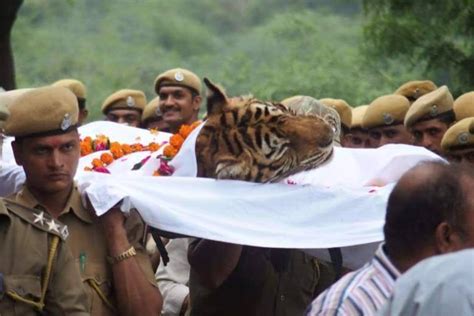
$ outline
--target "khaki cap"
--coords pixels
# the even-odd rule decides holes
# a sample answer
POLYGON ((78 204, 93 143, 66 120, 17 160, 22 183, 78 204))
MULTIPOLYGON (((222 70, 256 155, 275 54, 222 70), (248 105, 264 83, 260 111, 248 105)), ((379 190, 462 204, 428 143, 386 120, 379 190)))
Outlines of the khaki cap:
POLYGON ((325 105, 330 107, 336 110, 340 117, 342 125, 343 124, 348 128, 350 128, 352 120, 352 109, 346 101, 342 99, 324 98, 319 100, 319 101, 325 105))
POLYGON ((432 119, 444 113, 452 110, 453 106, 453 98, 447 86, 442 86, 434 91, 422 96, 413 103, 407 112, 405 118, 404 123, 407 128, 411 127, 413 125, 417 122, 421 120, 428 119, 432 119))
POLYGON ((407 98, 401 95, 392 94, 390 95, 386 95, 379 97, 370 103, 362 120, 362 127, 367 129, 384 126, 403 124, 404 117, 410 107, 410 103, 407 98))
POLYGON ((334 134, 334 139, 336 142, 340 142, 341 124, 339 115, 336 110, 309 96, 303 96, 299 95, 284 99, 280 103, 288 108, 298 115, 315 115, 321 118, 333 128, 334 134))
POLYGON ((68 131, 77 126, 78 118, 78 104, 76 96, 68 89, 61 87, 54 87, 49 86, 34 89, 25 93, 19 97, 9 106, 10 116, 6 122, 4 127, 6 135, 20 137, 37 135, 47 133, 63 133, 68 131))
POLYGON ((352 109, 352 120, 350 128, 362 128, 362 121, 365 114, 368 108, 368 105, 361 105, 352 109))
POLYGON ((183 86, 189 88, 193 90, 200 95, 201 91, 201 81, 197 75, 190 71, 185 69, 179 68, 175 68, 164 72, 156 77, 154 87, 155 87, 155 91, 158 95, 160 87, 165 86, 183 86))
POLYGON ((474 91, 471 91, 460 96, 454 101, 453 108, 457 122, 465 118, 470 117, 474 117, 474 91))
POLYGON ((144 122, 149 119, 153 118, 157 118, 162 116, 162 114, 159 109, 159 100, 160 100, 159 96, 151 100, 145 107, 141 118, 142 122, 144 122))
POLYGON ((457 149, 463 149, 467 147, 474 147, 474 134, 470 131, 470 127, 474 122, 474 116, 469 118, 465 118, 451 126, 445 133, 442 139, 441 144, 442 149, 446 152, 451 152, 457 149))
POLYGON ((426 80, 422 81, 418 80, 416 81, 410 81, 405 83, 398 88, 394 93, 395 94, 402 95, 409 99, 412 102, 422 96, 437 89, 437 87, 432 81, 426 80))
POLYGON ((32 90, 32 88, 26 88, 22 89, 18 89, 1 92, 0 93, 0 104, 8 107, 15 100, 20 96, 24 94, 24 93, 32 90))
POLYGON ((52 86, 58 86, 67 88, 73 92, 78 98, 86 99, 86 88, 84 84, 80 81, 75 79, 63 79, 53 83, 52 86))
POLYGON ((104 115, 111 110, 116 109, 133 109, 137 110, 141 112, 143 111, 147 102, 144 92, 137 90, 127 89, 123 89, 115 92, 106 98, 102 105, 101 109, 104 115))

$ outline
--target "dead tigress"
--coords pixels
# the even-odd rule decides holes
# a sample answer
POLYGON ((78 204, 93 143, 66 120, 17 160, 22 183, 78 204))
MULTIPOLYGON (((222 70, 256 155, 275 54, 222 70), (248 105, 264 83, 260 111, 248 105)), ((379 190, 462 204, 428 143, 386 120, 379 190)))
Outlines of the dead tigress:
POLYGON ((230 103, 224 92, 205 77, 204 81, 209 90, 207 101, 208 117, 196 140, 196 153, 198 169, 198 176, 221 179, 235 179, 256 182, 276 182, 294 173, 315 168, 327 160, 332 153, 333 135, 333 129, 322 119, 316 116, 295 115, 282 105, 251 99, 234 100, 230 103))

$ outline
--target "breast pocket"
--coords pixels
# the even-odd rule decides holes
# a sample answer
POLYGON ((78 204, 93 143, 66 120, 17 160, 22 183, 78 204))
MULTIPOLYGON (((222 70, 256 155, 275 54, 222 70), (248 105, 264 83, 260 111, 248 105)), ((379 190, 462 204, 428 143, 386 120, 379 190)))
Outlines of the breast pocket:
POLYGON ((37 305, 41 297, 41 280, 39 276, 31 275, 6 275, 4 278, 4 288, 6 295, 12 302, 13 315, 36 315, 37 311, 37 305))
POLYGON ((111 273, 107 268, 107 264, 101 263, 88 262, 85 266, 82 274, 81 274, 83 283, 84 283, 88 293, 91 309, 91 314, 96 315, 106 315, 113 314, 115 304, 114 302, 112 286, 112 277, 111 273))

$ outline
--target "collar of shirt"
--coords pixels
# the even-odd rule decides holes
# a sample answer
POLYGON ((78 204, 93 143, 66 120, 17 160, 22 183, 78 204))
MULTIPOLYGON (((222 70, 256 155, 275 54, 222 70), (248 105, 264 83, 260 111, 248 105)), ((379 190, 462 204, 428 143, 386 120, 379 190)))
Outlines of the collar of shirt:
MULTIPOLYGON (((70 212, 83 221, 87 223, 93 223, 93 217, 91 213, 82 205, 81 196, 76 186, 74 186, 72 191, 69 197, 65 207, 58 218, 70 212)), ((17 194, 16 197, 17 202, 28 207, 39 209, 47 211, 47 208, 40 204, 37 200, 25 185, 17 194)))
POLYGON ((5 217, 9 219, 10 219, 10 217, 9 213, 7 209, 3 203, 3 202, 0 201, 0 219, 3 219, 5 217))
POLYGON ((384 248, 384 244, 381 244, 376 251, 372 260, 372 264, 374 268, 387 277, 387 279, 393 280, 393 283, 401 275, 400 271, 396 268, 390 260, 385 253, 384 248))

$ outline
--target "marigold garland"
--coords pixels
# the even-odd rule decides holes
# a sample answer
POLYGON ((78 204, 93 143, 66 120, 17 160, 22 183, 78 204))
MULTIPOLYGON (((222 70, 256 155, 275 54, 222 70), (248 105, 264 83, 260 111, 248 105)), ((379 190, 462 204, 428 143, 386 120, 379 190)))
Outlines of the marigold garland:
MULTIPOLYGON (((161 145, 153 141, 146 146, 139 143, 129 144, 122 144, 118 142, 110 142, 109 138, 103 135, 97 135, 96 140, 86 136, 80 143, 81 157, 92 153, 98 151, 108 150, 109 152, 102 153, 100 157, 92 160, 92 166, 83 168, 86 171, 94 171, 108 173, 107 166, 116 160, 124 156, 135 152, 148 151, 154 152, 160 149, 161 145)), ((197 121, 189 125, 182 125, 177 133, 171 136, 169 142, 163 149, 163 154, 157 157, 160 161, 160 167, 152 174, 155 176, 167 176, 172 174, 174 170, 168 163, 179 151, 185 140, 189 135, 202 121, 197 121)), ((149 156, 140 162, 142 166, 147 161, 149 156)), ((139 169, 141 166, 134 166, 134 170, 139 169)))
POLYGON ((189 135, 201 122, 202 121, 197 121, 189 125, 182 125, 179 130, 178 133, 172 135, 170 138, 169 144, 164 148, 163 152, 163 156, 168 159, 170 159, 174 158, 179 151, 184 141, 189 135))

